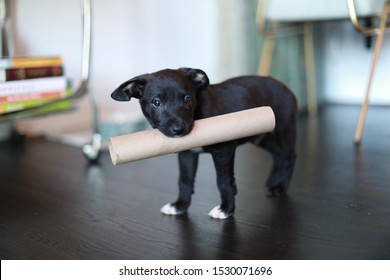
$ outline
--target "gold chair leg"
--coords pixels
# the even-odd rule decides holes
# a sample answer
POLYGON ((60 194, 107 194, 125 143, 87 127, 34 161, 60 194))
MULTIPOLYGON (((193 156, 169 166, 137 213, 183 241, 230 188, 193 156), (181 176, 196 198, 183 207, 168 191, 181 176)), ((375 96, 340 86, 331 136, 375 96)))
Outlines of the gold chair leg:
POLYGON ((314 59, 313 29, 312 23, 308 22, 304 22, 304 51, 305 63, 307 83, 307 93, 308 109, 310 117, 316 117, 318 109, 317 108, 316 84, 315 66, 314 59))
POLYGON ((274 37, 272 36, 264 36, 264 42, 260 60, 258 70, 258 75, 263 76, 268 76, 269 73, 272 60, 274 45, 274 37))
POLYGON ((369 96, 371 88, 373 78, 377 62, 382 44, 386 26, 387 15, 389 10, 389 0, 385 5, 383 13, 381 17, 379 29, 372 60, 371 68, 368 83, 364 100, 362 104, 360 113, 355 133, 354 140, 354 144, 360 144, 362 136, 364 124, 368 107, 369 100, 369 96))

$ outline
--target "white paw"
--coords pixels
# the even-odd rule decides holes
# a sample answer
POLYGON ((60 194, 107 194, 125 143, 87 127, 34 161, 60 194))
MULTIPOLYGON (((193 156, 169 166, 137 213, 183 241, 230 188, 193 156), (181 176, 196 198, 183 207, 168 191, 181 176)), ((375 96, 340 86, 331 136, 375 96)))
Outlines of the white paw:
POLYGON ((167 204, 160 209, 160 210, 163 214, 170 215, 178 215, 183 213, 183 211, 178 211, 176 207, 169 203, 167 204))
POLYGON ((213 218, 218 219, 225 219, 229 218, 232 214, 228 214, 224 212, 220 209, 220 206, 217 206, 215 207, 207 214, 213 218))

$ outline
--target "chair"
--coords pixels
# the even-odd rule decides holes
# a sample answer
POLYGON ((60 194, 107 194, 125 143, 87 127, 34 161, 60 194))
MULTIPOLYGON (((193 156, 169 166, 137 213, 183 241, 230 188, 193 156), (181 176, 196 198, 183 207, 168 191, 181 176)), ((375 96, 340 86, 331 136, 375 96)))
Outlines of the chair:
POLYGON ((390 0, 319 0, 315 1, 309 0, 297 0, 293 1, 285 0, 259 0, 256 21, 257 28, 264 35, 264 43, 258 70, 258 75, 267 75, 272 61, 272 54, 275 42, 274 38, 280 36, 286 36, 299 34, 303 34, 304 40, 304 55, 307 79, 307 88, 308 110, 311 116, 317 115, 317 101, 315 77, 314 52, 313 41, 313 32, 312 25, 313 21, 318 21, 344 19, 350 19, 355 29, 365 35, 377 35, 377 40, 375 46, 366 94, 362 107, 355 134, 354 141, 357 145, 360 142, 368 104, 368 100, 373 76, 385 32, 390 0), (358 19, 360 17, 378 17, 380 20, 379 27, 365 28, 360 25, 358 19))

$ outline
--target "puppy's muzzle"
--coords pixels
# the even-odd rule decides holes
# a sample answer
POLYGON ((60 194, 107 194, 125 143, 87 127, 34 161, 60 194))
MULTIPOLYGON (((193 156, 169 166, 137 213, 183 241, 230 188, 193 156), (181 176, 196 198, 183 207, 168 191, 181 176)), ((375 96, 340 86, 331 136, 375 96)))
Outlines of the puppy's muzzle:
POLYGON ((174 125, 176 126, 172 126, 171 129, 172 135, 175 137, 179 137, 185 135, 185 127, 182 125, 174 125))
POLYGON ((190 124, 177 122, 168 126, 161 126, 157 128, 165 135, 169 137, 181 137, 187 135, 191 130, 193 126, 193 123, 190 124))

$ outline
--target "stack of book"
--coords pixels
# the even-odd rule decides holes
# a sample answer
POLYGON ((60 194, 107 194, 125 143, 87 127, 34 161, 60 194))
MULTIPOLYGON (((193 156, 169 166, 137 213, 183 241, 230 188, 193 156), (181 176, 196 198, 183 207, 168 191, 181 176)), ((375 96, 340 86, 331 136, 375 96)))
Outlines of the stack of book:
MULTIPOLYGON (((16 57, 14 58, 0 58, 0 114, 18 111, 44 104, 55 100, 59 100, 71 94, 70 87, 67 80, 64 75, 63 64, 61 57, 16 57)), ((64 109, 70 106, 69 101, 62 101, 43 108, 43 111, 48 111, 64 109)))

